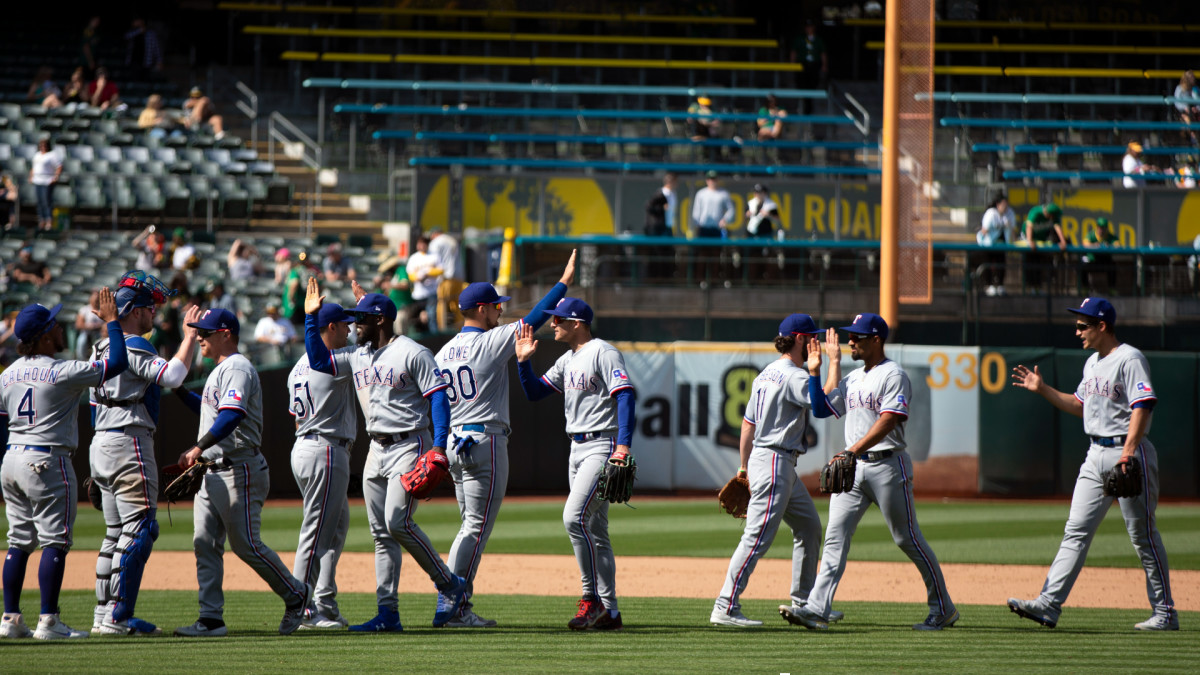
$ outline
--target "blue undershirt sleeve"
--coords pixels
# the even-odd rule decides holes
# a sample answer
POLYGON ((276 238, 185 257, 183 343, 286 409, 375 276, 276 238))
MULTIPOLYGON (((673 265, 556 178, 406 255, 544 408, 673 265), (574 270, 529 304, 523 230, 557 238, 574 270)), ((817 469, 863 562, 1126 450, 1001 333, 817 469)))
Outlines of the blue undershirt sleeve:
POLYGON ((445 448, 449 434, 450 412, 450 407, 444 388, 435 391, 429 396, 433 426, 433 443, 435 447, 445 448))
POLYGON ((215 443, 220 441, 233 432, 241 421, 245 418, 246 414, 245 412, 227 408, 219 412, 213 424, 208 433, 212 438, 215 443))
POLYGON ((631 446, 633 432, 636 424, 635 407, 635 394, 633 388, 626 388, 616 393, 618 425, 617 445, 631 446))
POLYGON ((317 323, 317 316, 310 314, 305 314, 305 332, 304 339, 310 367, 319 372, 331 375, 335 374, 334 367, 330 352, 322 340, 320 334, 320 327, 317 323))
POLYGON ((1151 399, 1151 400, 1140 401, 1132 405, 1131 408, 1146 408, 1152 411, 1155 406, 1156 400, 1151 399))
POLYGON ((812 405, 812 411, 815 418, 825 418, 831 416, 833 412, 828 403, 828 400, 821 385, 819 378, 810 376, 808 382, 810 400, 812 405))
POLYGON ((525 324, 532 326, 534 331, 538 330, 548 319, 550 315, 544 314, 545 310, 554 308, 563 298, 568 289, 567 285, 559 282, 548 292, 546 296, 533 307, 523 320, 525 324))
POLYGON ((117 321, 110 321, 107 325, 109 340, 109 349, 106 368, 104 375, 104 381, 111 379, 124 372, 128 366, 128 357, 126 349, 123 329, 117 321))
POLYGON ((525 361, 523 362, 518 362, 518 372, 521 385, 525 394, 530 401, 538 401, 557 391, 548 385, 535 375, 531 361, 525 361))

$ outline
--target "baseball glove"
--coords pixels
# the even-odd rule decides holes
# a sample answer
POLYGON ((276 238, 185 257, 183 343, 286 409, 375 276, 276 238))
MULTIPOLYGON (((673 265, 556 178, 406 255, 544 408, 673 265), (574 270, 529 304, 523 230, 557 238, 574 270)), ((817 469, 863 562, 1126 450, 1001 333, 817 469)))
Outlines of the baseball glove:
POLYGON ((162 497, 169 503, 190 499, 198 492, 202 485, 204 476, 214 463, 201 459, 186 470, 177 464, 164 467, 163 476, 166 486, 163 490, 162 497))
POLYGON ((1103 485, 1103 491, 1105 495, 1119 498, 1139 496, 1142 492, 1143 473, 1140 461, 1135 457, 1129 457, 1120 459, 1104 476, 1103 485))
POLYGON ((622 459, 610 458, 600 471, 598 478, 597 496, 601 499, 613 503, 621 503, 628 502, 632 496, 637 466, 633 454, 628 454, 622 459))
POLYGON ((420 457, 413 469, 402 475, 401 480, 402 487, 412 496, 419 499, 427 499, 442 480, 449 475, 449 461, 445 454, 437 450, 431 450, 420 457))
POLYGON ((103 511, 102 498, 100 487, 90 475, 84 481, 84 487, 88 494, 89 500, 93 506, 98 511, 103 511))
POLYGON ((751 494, 748 480, 745 474, 740 473, 725 484, 718 493, 718 500, 721 507, 729 514, 736 518, 746 518, 751 494))
POLYGON ((832 460, 821 470, 819 492, 826 493, 839 493, 852 491, 854 485, 856 461, 856 456, 853 452, 843 451, 834 456, 832 460))

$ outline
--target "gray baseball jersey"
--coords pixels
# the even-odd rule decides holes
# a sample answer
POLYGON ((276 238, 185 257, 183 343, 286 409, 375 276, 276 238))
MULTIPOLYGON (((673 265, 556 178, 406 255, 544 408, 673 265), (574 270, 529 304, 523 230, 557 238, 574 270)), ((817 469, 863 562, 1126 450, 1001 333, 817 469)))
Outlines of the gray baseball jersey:
POLYGON ((509 361, 515 354, 515 333, 523 322, 519 321, 484 332, 477 329, 467 329, 455 335, 438 353, 435 358, 441 374, 448 384, 447 396, 450 406, 454 426, 494 423, 509 426, 509 361))
POLYGON ((790 360, 781 358, 768 365, 754 380, 752 391, 743 419, 755 425, 754 446, 790 450, 806 450, 803 440, 808 421, 807 411, 811 406, 808 388, 809 373, 796 365, 790 360))
POLYGON ((338 350, 330 355, 335 373, 350 372, 366 418, 366 430, 372 434, 397 434, 426 428, 430 423, 430 409, 426 396, 437 390, 446 388, 449 384, 438 376, 438 370, 431 351, 408 337, 398 336, 381 349, 375 350, 369 344, 353 349, 338 350))
MULTIPOLYGON (((152 430, 156 429, 161 391, 158 383, 168 366, 168 361, 158 355, 154 347, 139 335, 126 334, 125 339, 129 365, 126 371, 92 389, 90 399, 95 412, 94 427, 97 431, 130 426, 144 427, 152 430)), ((108 357, 109 340, 105 338, 95 345, 92 356, 94 360, 108 357)))
POLYGON ((198 439, 209 431, 221 410, 230 409, 242 411, 246 415, 232 433, 213 446, 204 451, 203 456, 209 460, 224 457, 236 462, 246 462, 256 454, 260 445, 263 420, 260 380, 256 371, 248 359, 240 353, 234 353, 223 360, 212 372, 206 381, 203 392, 198 439))
POLYGON ((1089 436, 1112 437, 1128 434, 1133 404, 1157 401, 1150 379, 1148 362, 1139 349, 1127 344, 1120 344, 1103 359, 1094 352, 1084 365, 1083 378, 1074 394, 1084 407, 1083 416, 1084 431, 1089 436))
POLYGON ((562 355, 541 378, 547 385, 564 394, 564 405, 566 416, 566 433, 571 434, 618 430, 617 407, 613 395, 622 390, 632 388, 622 355, 617 349, 602 339, 593 338, 575 351, 569 351, 562 355))
MULTIPOLYGON (((909 404, 912 394, 911 384, 907 375, 896 362, 886 358, 869 371, 862 366, 844 377, 834 392, 828 396, 830 405, 836 416, 847 416, 844 435, 846 446, 851 445, 866 435, 882 413, 895 413, 907 421, 909 404)), ((871 448, 872 451, 906 448, 903 420, 886 436, 871 448)))
POLYGON ((9 445, 51 446, 75 449, 78 444, 77 416, 81 391, 102 383, 107 367, 107 360, 83 361, 55 359, 49 356, 38 355, 19 358, 0 375, 0 414, 8 415, 9 445))
POLYGON ((287 385, 291 403, 289 410, 298 423, 295 435, 317 434, 325 438, 352 440, 356 436, 357 422, 354 407, 354 391, 351 382, 353 373, 348 367, 331 375, 312 370, 309 364, 308 355, 304 355, 298 361, 289 374, 287 385))

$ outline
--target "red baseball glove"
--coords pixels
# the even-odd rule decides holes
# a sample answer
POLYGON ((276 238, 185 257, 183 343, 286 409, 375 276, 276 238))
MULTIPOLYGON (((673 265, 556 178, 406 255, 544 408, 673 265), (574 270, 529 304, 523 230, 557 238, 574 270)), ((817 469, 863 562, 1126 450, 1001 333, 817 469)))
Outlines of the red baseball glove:
POLYGON ((402 487, 412 496, 419 499, 427 499, 442 480, 449 475, 449 465, 447 456, 441 450, 431 450, 420 457, 413 469, 406 473, 401 478, 402 487))

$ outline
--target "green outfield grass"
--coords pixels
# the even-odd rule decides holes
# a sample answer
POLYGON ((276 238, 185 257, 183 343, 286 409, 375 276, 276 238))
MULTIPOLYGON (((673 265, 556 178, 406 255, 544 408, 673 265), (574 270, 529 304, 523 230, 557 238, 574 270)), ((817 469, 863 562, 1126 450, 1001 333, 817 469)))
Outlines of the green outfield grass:
MULTIPOLYGON (((1049 564, 1058 548, 1069 509, 1067 502, 1040 503, 991 501, 918 502, 917 513, 923 532, 943 563, 1049 564)), ((615 505, 609 510, 614 551, 619 555, 728 557, 735 547, 744 523, 719 512, 715 499, 634 499, 635 509, 615 505)), ((487 549, 491 553, 572 554, 561 520, 561 501, 505 503, 487 549)), ((1156 514, 1172 569, 1200 569, 1200 505, 1162 505, 1156 514)), ((1113 507, 1098 532, 1086 560, 1089 566, 1139 567, 1118 509, 1113 507)), ((868 561, 907 561, 903 553, 894 545, 878 510, 872 508, 864 518, 853 540, 849 558, 868 561)), ((295 551, 300 520, 299 506, 269 506, 263 512, 263 540, 278 551, 295 551)), ((421 504, 416 518, 441 553, 447 552, 460 524, 456 507, 447 503, 421 504)), ((155 547, 159 550, 191 550, 191 510, 172 507, 174 525, 168 525, 165 511, 160 513, 161 535, 155 547)), ((78 515, 75 549, 97 550, 104 532, 100 513, 83 507, 78 515)), ((345 551, 373 552, 363 507, 352 507, 352 522, 345 551)), ((784 526, 767 557, 790 558, 790 537, 784 526)), ((827 521, 828 499, 815 500, 823 523, 827 521)))
MULTIPOLYGON (((1095 672, 1152 673, 1189 671, 1200 661, 1200 612, 1182 612, 1180 633, 1144 634, 1131 630, 1132 624, 1147 617, 1145 611, 1076 609, 1053 631, 1016 617, 1002 607, 964 606, 959 626, 939 633, 916 633, 909 626, 925 617, 924 605, 883 603, 838 603, 848 617, 826 632, 805 631, 784 623, 771 601, 747 601, 744 612, 767 623, 762 629, 742 630, 710 627, 707 622, 712 600, 633 598, 621 601, 627 629, 619 633, 576 633, 564 629, 575 608, 571 599, 516 596, 480 599, 479 612, 499 621, 501 628, 486 630, 432 629, 433 595, 404 595, 401 599, 402 634, 298 633, 287 638, 275 634, 283 603, 269 593, 227 592, 225 617, 232 634, 223 639, 184 639, 90 638, 67 644, 25 640, 0 643, 0 658, 7 672, 171 672, 278 673, 315 672, 528 673, 602 673, 1005 672, 1095 672)), ((144 592, 137 613, 170 630, 195 620, 195 592, 144 592)), ((63 617, 77 628, 89 627, 93 594, 78 590, 63 595, 63 617)), ((355 622, 374 614, 373 598, 363 593, 342 597, 342 613, 355 622)), ((36 591, 26 591, 25 604, 36 606, 36 591)))

